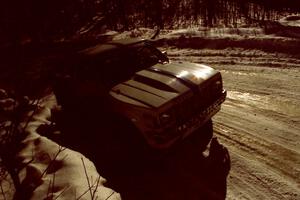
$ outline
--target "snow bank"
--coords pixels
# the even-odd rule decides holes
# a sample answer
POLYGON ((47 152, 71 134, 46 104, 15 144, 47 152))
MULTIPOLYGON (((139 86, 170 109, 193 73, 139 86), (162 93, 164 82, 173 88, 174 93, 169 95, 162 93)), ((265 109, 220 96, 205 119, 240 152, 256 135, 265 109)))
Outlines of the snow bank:
MULTIPOLYGON (((275 52, 292 54, 297 55, 299 54, 299 48, 300 42, 299 37, 288 37, 293 35, 292 31, 286 30, 280 34, 272 33, 274 34, 265 34, 265 30, 262 28, 215 28, 194 27, 186 29, 168 30, 166 29, 160 30, 160 33, 154 41, 157 46, 164 46, 181 48, 204 49, 221 49, 232 48, 255 49, 267 52, 275 52)), ((155 32, 153 29, 139 28, 131 31, 127 31, 117 34, 113 38, 113 40, 138 37, 139 38, 149 39, 153 36, 155 32)))
POLYGON ((21 148, 19 152, 16 156, 19 169, 19 176, 21 183, 21 190, 16 194, 18 198, 23 199, 37 200, 44 199, 58 199, 62 200, 83 199, 108 199, 117 200, 121 199, 120 195, 111 189, 106 187, 103 184, 107 181, 99 175, 93 163, 83 155, 72 150, 62 147, 58 144, 38 134, 37 130, 40 125, 46 124, 50 124, 51 109, 56 106, 56 101, 55 96, 51 94, 40 101, 38 108, 34 111, 29 112, 22 125, 25 129, 26 137, 21 143, 21 148), (27 124, 27 119, 29 123, 27 124))
POLYGON ((290 16, 283 17, 283 18, 279 20, 279 24, 280 23, 285 26, 300 27, 300 15, 288 15, 290 16))

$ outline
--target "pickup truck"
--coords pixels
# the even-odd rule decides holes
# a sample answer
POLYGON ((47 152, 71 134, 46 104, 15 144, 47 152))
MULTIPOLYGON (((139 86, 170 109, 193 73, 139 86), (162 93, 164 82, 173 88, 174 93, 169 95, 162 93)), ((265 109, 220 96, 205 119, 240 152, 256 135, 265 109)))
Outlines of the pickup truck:
MULTIPOLYGON (((169 60, 166 53, 162 52, 153 45, 151 41, 140 39, 125 39, 121 40, 112 41, 87 48, 78 52, 71 58, 73 63, 68 70, 68 76, 64 76, 64 80, 60 82, 57 93, 59 103, 66 107, 71 104, 75 105, 74 101, 78 100, 79 104, 83 102, 77 99, 102 99, 97 104, 103 105, 103 111, 119 118, 126 119, 126 123, 130 123, 149 146, 154 149, 168 149, 194 133, 201 134, 198 130, 211 120, 211 117, 219 111, 226 97, 226 90, 223 89, 222 77, 220 72, 208 66, 201 64, 185 62, 173 62, 169 60)), ((117 121, 109 123, 103 122, 103 124, 112 124, 109 126, 120 126, 117 121)))

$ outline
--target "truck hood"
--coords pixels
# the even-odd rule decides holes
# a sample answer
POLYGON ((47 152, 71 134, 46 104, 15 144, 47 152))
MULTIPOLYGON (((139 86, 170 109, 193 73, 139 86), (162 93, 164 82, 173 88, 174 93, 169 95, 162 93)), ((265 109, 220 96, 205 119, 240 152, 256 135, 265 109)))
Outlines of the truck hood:
POLYGON ((191 90, 195 92, 199 91, 202 83, 219 73, 219 72, 210 67, 201 64, 182 62, 178 63, 158 64, 146 69, 136 72, 134 76, 130 79, 113 87, 110 92, 110 95, 114 98, 122 102, 149 108, 156 108, 162 106, 171 100, 191 90))

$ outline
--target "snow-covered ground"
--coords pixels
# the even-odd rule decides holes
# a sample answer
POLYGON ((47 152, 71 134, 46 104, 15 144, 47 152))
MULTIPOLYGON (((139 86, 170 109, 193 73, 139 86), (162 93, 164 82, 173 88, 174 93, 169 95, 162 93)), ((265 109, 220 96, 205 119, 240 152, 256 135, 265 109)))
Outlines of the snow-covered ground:
MULTIPOLYGON (((20 187, 17 194, 12 195, 13 188, 8 185, 2 185, 3 181, 1 181, 1 195, 0 199, 10 199, 13 195, 15 199, 26 199, 30 200, 53 199, 69 200, 74 199, 82 200, 86 199, 117 200, 121 199, 120 194, 109 188, 104 186, 106 179, 101 176, 92 162, 82 154, 62 146, 49 139, 38 134, 37 129, 41 126, 51 124, 51 109, 55 109, 57 105, 55 95, 52 93, 39 100, 39 103, 31 110, 24 114, 18 129, 22 130, 16 134, 24 134, 24 137, 20 143, 13 143, 18 150, 14 158, 16 162, 17 175, 20 181, 20 187)), ((2 97, 0 100, 0 108, 9 112, 8 102, 13 99, 2 97)))

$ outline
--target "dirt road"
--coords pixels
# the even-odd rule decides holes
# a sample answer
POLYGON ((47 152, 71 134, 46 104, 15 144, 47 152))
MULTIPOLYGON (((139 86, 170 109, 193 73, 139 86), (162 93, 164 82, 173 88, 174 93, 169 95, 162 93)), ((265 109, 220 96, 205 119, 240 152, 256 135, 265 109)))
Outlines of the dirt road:
POLYGON ((257 50, 229 49, 222 50, 192 49, 178 49, 168 49, 169 56, 174 60, 187 60, 192 62, 205 63, 221 71, 224 79, 224 86, 228 91, 228 97, 221 110, 214 118, 214 133, 229 150, 231 156, 232 166, 227 182, 227 199, 300 199, 300 84, 300 60, 287 54, 267 53, 257 50))

